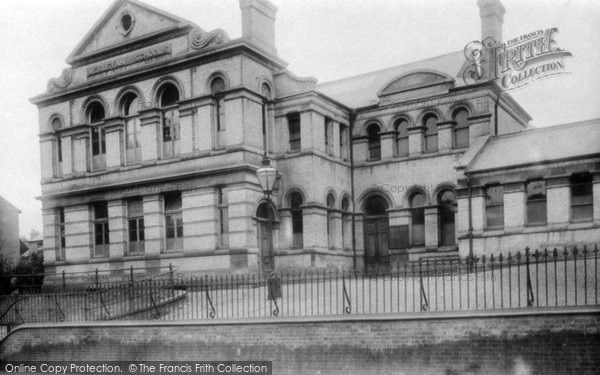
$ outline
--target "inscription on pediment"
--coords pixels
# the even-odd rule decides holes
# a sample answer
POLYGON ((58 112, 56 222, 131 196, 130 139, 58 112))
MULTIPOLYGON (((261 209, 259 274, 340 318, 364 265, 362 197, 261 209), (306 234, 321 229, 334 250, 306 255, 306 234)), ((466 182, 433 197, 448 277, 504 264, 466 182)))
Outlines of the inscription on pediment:
POLYGON ((170 57, 172 54, 172 48, 171 43, 165 43, 154 46, 130 53, 126 55, 99 63, 95 64, 87 68, 87 79, 96 79, 100 78, 142 65, 161 60, 170 57))

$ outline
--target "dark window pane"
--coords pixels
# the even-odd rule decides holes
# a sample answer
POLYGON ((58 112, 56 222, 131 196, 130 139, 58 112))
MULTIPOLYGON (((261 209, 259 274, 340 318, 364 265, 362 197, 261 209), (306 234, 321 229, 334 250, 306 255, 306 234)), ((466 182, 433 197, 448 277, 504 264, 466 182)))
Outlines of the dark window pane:
POLYGON ((410 205, 412 208, 424 206, 426 202, 425 196, 424 195, 420 193, 417 193, 412 196, 410 205))
POLYGON ((468 128, 464 128, 462 129, 456 129, 454 133, 454 139, 455 147, 465 147, 469 145, 469 130, 468 128))
POLYGON ((501 204, 503 204, 503 190, 502 186, 491 186, 493 187, 488 187, 486 190, 486 205, 501 204))
POLYGON ((546 200, 542 201, 528 202, 527 205, 527 222, 531 224, 545 224, 547 221, 547 217, 546 200))
POLYGON ((576 206, 572 207, 572 220, 577 221, 582 221, 591 220, 593 215, 593 206, 591 205, 584 205, 580 206, 576 206))
POLYGON ((490 228, 503 227, 504 224, 503 219, 503 205, 494 206, 486 207, 486 225, 490 228))

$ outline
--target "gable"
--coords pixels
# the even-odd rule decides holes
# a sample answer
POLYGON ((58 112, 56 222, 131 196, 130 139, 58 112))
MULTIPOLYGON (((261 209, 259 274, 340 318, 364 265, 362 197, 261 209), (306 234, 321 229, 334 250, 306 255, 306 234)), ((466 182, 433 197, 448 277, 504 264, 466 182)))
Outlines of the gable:
POLYGON ((394 94, 402 92, 420 89, 438 85, 453 84, 454 80, 450 77, 440 72, 432 71, 418 71, 414 72, 408 73, 394 79, 383 87, 378 94, 378 96, 382 96, 394 94))
POLYGON ((80 61, 100 53, 106 52, 114 47, 121 47, 148 37, 152 37, 167 31, 187 27, 194 27, 194 24, 178 17, 135 0, 116 0, 112 5, 96 23, 74 50, 67 59, 68 64, 76 64, 80 61))

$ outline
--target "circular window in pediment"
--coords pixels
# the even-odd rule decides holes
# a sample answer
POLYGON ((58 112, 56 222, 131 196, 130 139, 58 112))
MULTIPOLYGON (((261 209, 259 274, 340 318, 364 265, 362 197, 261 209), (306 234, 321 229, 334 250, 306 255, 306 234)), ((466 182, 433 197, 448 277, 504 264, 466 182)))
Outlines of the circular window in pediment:
POLYGON ((128 35, 131 31, 133 28, 135 23, 135 19, 133 15, 127 12, 125 12, 121 14, 117 28, 120 34, 124 36, 128 35))

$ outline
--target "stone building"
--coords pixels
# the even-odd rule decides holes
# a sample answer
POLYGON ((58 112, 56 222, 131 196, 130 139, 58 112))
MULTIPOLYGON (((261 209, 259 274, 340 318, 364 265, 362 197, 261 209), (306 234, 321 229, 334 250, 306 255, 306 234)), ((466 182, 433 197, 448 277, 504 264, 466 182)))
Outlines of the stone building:
POLYGON ((0 196, 0 253, 3 262, 14 265, 18 261, 20 254, 19 225, 19 214, 22 212, 7 200, 0 196))
MULTIPOLYGON (((132 266, 152 270, 172 264, 185 272, 259 271, 303 267, 387 265, 428 256, 456 256, 522 248, 598 242, 600 218, 600 147, 591 141, 584 149, 575 145, 578 137, 549 153, 532 151, 505 158, 503 154, 517 146, 528 149, 539 136, 556 137, 597 131, 597 124, 592 122, 531 131, 527 112, 493 81, 468 84, 461 78, 466 65, 463 51, 324 84, 294 76, 277 54, 274 33, 277 8, 267 0, 241 0, 242 38, 230 39, 222 30, 205 31, 193 23, 134 0, 116 0, 66 60, 70 65, 60 77, 49 80, 47 92, 31 100, 39 108, 45 262, 48 272, 99 270, 119 271, 132 266), (281 176, 270 200, 265 198, 255 173, 266 155, 281 176)), ((497 0, 479 0, 482 20, 482 36, 500 39, 504 9, 497 0)))

